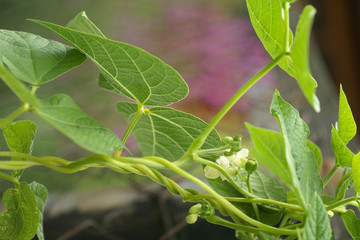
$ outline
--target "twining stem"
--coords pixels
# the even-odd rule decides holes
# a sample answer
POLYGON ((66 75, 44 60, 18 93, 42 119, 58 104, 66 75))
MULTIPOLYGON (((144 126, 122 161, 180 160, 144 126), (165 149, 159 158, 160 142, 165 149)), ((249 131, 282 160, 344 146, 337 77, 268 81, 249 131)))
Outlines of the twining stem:
POLYGON ((9 181, 16 183, 19 183, 19 181, 14 177, 10 175, 0 172, 0 178, 2 178, 9 181))
POLYGON ((24 103, 24 104, 9 115, 4 119, 0 119, 0 128, 2 128, 18 117, 23 113, 27 111, 29 109, 29 105, 28 103, 24 103))
POLYGON ((283 8, 284 12, 285 30, 285 49, 284 49, 286 53, 289 53, 290 51, 290 28, 289 23, 290 25, 289 16, 290 3, 286 2, 282 3, 284 4, 283 8))
MULTIPOLYGON (((256 217, 256 218, 259 222, 261 220, 259 211, 256 203, 254 202, 251 203, 254 209, 256 217)), ((248 173, 247 176, 246 183, 248 187, 248 191, 251 195, 253 193, 252 190, 250 182, 250 175, 252 174, 248 173)))
POLYGON ((187 154, 191 154, 198 150, 202 145, 205 141, 207 137, 214 128, 232 107, 250 88, 266 74, 273 68, 277 65, 280 60, 285 56, 285 52, 274 59, 259 72, 255 75, 240 88, 235 94, 214 117, 205 129, 195 140, 191 145, 188 150, 187 154))
MULTIPOLYGON (((142 105, 139 105, 138 108, 138 110, 131 120, 122 138, 122 143, 125 144, 130 134, 143 113, 144 113, 145 109, 142 105)), ((114 156, 116 157, 120 157, 122 152, 122 149, 124 148, 118 149, 120 150, 115 151, 114 156)))
POLYGON ((344 199, 333 204, 325 206, 325 207, 327 211, 331 210, 335 208, 351 202, 354 201, 356 201, 356 197, 352 197, 350 198, 344 199))
POLYGON ((333 175, 335 173, 339 166, 340 165, 336 164, 334 166, 325 178, 323 182, 323 187, 325 188, 327 184, 333 175))

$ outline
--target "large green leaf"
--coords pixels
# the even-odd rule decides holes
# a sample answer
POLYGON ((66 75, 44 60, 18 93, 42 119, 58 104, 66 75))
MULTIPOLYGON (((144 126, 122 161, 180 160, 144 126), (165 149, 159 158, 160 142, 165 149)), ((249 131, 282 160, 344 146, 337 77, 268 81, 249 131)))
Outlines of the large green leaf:
POLYGON ((307 5, 304 9, 299 20, 296 31, 293 45, 291 49, 290 56, 291 60, 291 69, 293 69, 293 73, 286 71, 296 79, 305 96, 309 102, 318 113, 320 110, 320 104, 315 92, 316 92, 317 83, 313 77, 312 77, 309 65, 309 46, 311 30, 313 21, 316 11, 314 7, 307 5))
MULTIPOLYGON (((11 151, 19 153, 31 154, 35 135, 37 126, 33 122, 29 121, 16 121, 18 122, 13 122, 9 124, 3 128, 3 133, 8 146, 11 151)), ((15 170, 12 174, 13 176, 19 178, 22 174, 24 170, 15 170)), ((22 160, 17 158, 13 158, 13 160, 22 160)))
MULTIPOLYGON (((256 33, 267 51, 273 58, 277 57, 281 54, 285 52, 285 47, 286 31, 289 35, 290 45, 292 40, 292 33, 290 29, 286 29, 286 23, 283 15, 285 11, 285 7, 281 0, 246 0, 248 10, 251 21, 256 33)), ((288 69, 290 63, 288 58, 284 58, 279 64, 284 70, 288 69)))
POLYGON ((115 41, 99 36, 82 32, 50 23, 39 21, 34 21, 49 28, 65 40, 72 44, 95 62, 99 68, 102 75, 112 90, 131 99, 140 104, 151 106, 165 106, 183 99, 188 93, 188 89, 187 85, 177 71, 157 58, 143 50, 125 43, 115 41))
POLYGON ((41 102, 41 107, 35 108, 35 112, 76 143, 85 149, 95 153, 106 154, 110 154, 123 145, 119 138, 110 130, 97 122, 80 109, 68 95, 56 95, 48 100, 41 102))
POLYGON ((7 189, 3 195, 3 202, 6 208, 5 211, 0 213, 0 239, 21 240, 29 240, 33 238, 37 231, 38 226, 39 222, 39 212, 36 200, 34 195, 28 184, 23 181, 18 187, 14 189, 7 189))
POLYGON ((331 239, 332 232, 329 218, 326 210, 321 199, 317 193, 316 192, 314 196, 312 199, 311 204, 310 213, 306 220, 305 225, 304 231, 303 235, 301 239, 308 240, 314 240, 312 239, 321 240, 327 240, 331 239))
POLYGON ((345 145, 356 135, 357 127, 350 107, 345 94, 343 90, 341 84, 340 86, 339 107, 339 113, 338 132, 341 139, 344 143, 345 145))
POLYGON ((246 126, 251 136, 254 147, 251 151, 251 153, 263 166, 274 174, 289 186, 292 186, 292 182, 291 173, 286 160, 285 152, 284 139, 282 135, 274 131, 269 130, 255 127, 247 123, 246 126))
POLYGON ((346 145, 341 138, 338 131, 336 130, 334 126, 332 126, 331 135, 331 147, 335 156, 336 160, 336 162, 342 166, 351 167, 352 167, 352 160, 354 156, 354 154, 346 145))
POLYGON ((34 181, 29 185, 31 189, 35 196, 39 212, 39 223, 37 231, 37 233, 36 233, 39 240, 45 240, 44 234, 43 231, 43 212, 45 207, 45 203, 47 199, 48 195, 48 193, 46 187, 43 185, 34 181))
POLYGON ((82 53, 75 49, 58 42, 46 39, 30 33, 4 30, 0 30, 0 48, 2 49, 0 52, 0 61, 8 67, 14 76, 24 81, 34 85, 39 85, 51 81, 64 73, 81 64, 86 58, 82 53))
MULTIPOLYGON (((199 134, 206 128, 207 124, 200 119, 190 114, 169 108, 163 107, 154 107, 145 111, 138 121, 133 131, 139 143, 141 151, 145 155, 149 155, 160 156, 172 161, 178 159, 186 152, 188 148, 199 134)), ((134 114, 137 112, 138 108, 136 104, 125 102, 121 102, 117 104, 117 111, 122 114, 130 121, 134 114)), ((220 137, 214 129, 208 137, 203 146, 204 149, 218 147, 220 143, 220 137)))
POLYGON ((360 221, 353 210, 347 210, 345 213, 341 214, 341 217, 344 223, 347 230, 354 240, 360 240, 360 221))
POLYGON ((286 158, 291 175, 294 187, 296 188, 300 187, 302 195, 297 197, 303 197, 305 204, 309 205, 313 196, 316 193, 321 196, 323 188, 322 183, 317 167, 314 155, 307 146, 307 138, 309 134, 309 130, 307 125, 300 117, 298 111, 282 99, 278 91, 277 90, 274 94, 271 106, 271 113, 278 121, 284 138, 286 158))
POLYGON ((360 192, 360 151, 359 153, 355 155, 352 161, 352 165, 353 171, 352 173, 353 179, 355 190, 356 192, 360 192))
POLYGON ((38 106, 39 104, 38 100, 24 84, 19 80, 12 75, 8 70, 7 68, 0 63, 0 77, 4 82, 20 100, 33 106, 38 106))

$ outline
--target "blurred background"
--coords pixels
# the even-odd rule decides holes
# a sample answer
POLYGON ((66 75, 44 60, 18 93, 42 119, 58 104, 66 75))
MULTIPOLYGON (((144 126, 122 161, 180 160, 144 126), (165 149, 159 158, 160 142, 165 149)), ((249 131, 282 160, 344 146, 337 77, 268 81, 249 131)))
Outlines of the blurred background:
MULTIPOLYGON (((101 1, 79 0, 0 0, 0 28, 34 33, 52 39, 62 41, 48 30, 25 19, 32 18, 64 25, 79 12, 85 10, 88 16, 108 38, 128 43, 142 48, 174 67, 183 77, 190 87, 189 97, 173 106, 208 121, 246 81, 269 62, 270 58, 263 48, 250 24, 244 0, 184 0, 180 1, 162 0, 105 0, 101 1)), ((145 237, 149 239, 216 239, 220 236, 211 233, 206 223, 189 226, 183 222, 189 205, 183 204, 179 198, 171 197, 166 191, 143 178, 131 175, 123 175, 102 169, 90 169, 85 172, 69 175, 59 174, 45 168, 35 167, 26 171, 23 179, 29 182, 35 180, 45 185, 50 194, 45 213, 45 233, 48 239, 137 239, 145 237)), ((317 9, 310 55, 312 72, 319 85, 318 92, 322 109, 320 115, 314 112, 305 99, 295 81, 276 68, 243 97, 217 128, 222 136, 244 134, 244 146, 252 147, 244 125, 245 121, 261 127, 276 129, 277 123, 268 113, 273 92, 277 88, 285 99, 297 108, 311 129, 311 139, 321 147, 325 161, 323 176, 333 167, 333 159, 330 147, 330 129, 337 119, 338 87, 342 83, 356 119, 360 122, 359 66, 360 2, 356 0, 315 0, 311 1, 299 0, 291 8, 291 21, 294 29, 302 8, 306 4, 313 4, 317 9)), ((115 110, 115 104, 122 99, 102 90, 97 85, 98 69, 88 60, 84 64, 38 90, 37 95, 46 99, 57 93, 65 93, 71 96, 82 109, 121 137, 126 128, 126 122, 115 110)), ((72 160, 89 155, 42 120, 26 113, 22 118, 31 119, 39 126, 33 152, 37 156, 53 155, 72 160)), ((20 105, 17 99, 4 84, 0 81, 0 117, 6 116, 20 105)), ((234 240, 234 232, 211 226, 212 230, 224 236, 234 240)), ((129 139, 129 147, 133 152, 138 153, 135 139, 129 139)), ((10 186, 7 182, 0 180, 1 193, 10 186)), ((345 237, 343 226, 335 230, 337 235, 345 237)), ((0 140, 0 150, 8 150, 1 135, 0 140)), ((354 151, 358 150, 356 140, 350 143, 354 151)), ((331 194, 336 186, 330 185, 327 191, 331 194)))

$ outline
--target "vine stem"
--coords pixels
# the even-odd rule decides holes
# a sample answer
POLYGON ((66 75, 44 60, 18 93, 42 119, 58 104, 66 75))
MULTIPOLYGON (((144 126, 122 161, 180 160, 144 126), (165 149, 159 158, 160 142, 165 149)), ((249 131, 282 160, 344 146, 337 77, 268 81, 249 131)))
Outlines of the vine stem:
POLYGON ((257 82, 266 74, 275 67, 278 63, 285 55, 284 52, 274 59, 259 72, 256 74, 241 87, 235 94, 214 117, 205 129, 195 140, 190 146, 186 154, 192 154, 200 148, 205 141, 207 137, 214 128, 238 100, 257 82))
POLYGON ((331 210, 342 205, 349 203, 353 201, 356 201, 356 197, 352 197, 350 198, 344 199, 341 201, 339 201, 333 204, 329 205, 325 207, 327 211, 331 210))
POLYGON ((30 107, 28 103, 24 103, 24 104, 9 115, 4 119, 1 119, 0 122, 0 128, 2 128, 18 117, 23 113, 26 112, 29 108, 30 107))
MULTIPOLYGON (((251 202, 252 205, 254 209, 256 217, 256 218, 259 222, 261 220, 259 211, 256 203, 255 202, 251 202)), ((252 175, 248 172, 247 176, 246 183, 248 187, 248 191, 251 195, 253 193, 252 190, 250 182, 250 175, 252 175)))
POLYGON ((336 164, 334 166, 329 173, 328 173, 323 182, 323 188, 325 188, 327 184, 333 175, 335 173, 339 166, 340 165, 336 164))
POLYGON ((0 178, 2 178, 6 180, 10 181, 16 184, 20 183, 19 182, 16 178, 10 175, 0 172, 0 178))

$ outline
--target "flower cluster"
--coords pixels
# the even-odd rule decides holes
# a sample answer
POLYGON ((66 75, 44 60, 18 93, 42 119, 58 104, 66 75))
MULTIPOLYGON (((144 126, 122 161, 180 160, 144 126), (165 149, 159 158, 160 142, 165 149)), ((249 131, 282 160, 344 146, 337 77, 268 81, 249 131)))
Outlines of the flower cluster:
MULTIPOLYGON (((245 166, 248 160, 247 158, 249 153, 249 149, 243 148, 241 150, 230 156, 220 156, 216 161, 216 163, 222 167, 228 174, 232 176, 236 176, 241 168, 245 168, 245 166)), ((206 178, 212 179, 216 179, 220 176, 223 181, 226 180, 225 176, 218 171, 218 170, 210 166, 206 166, 204 169, 205 174, 206 178)))

